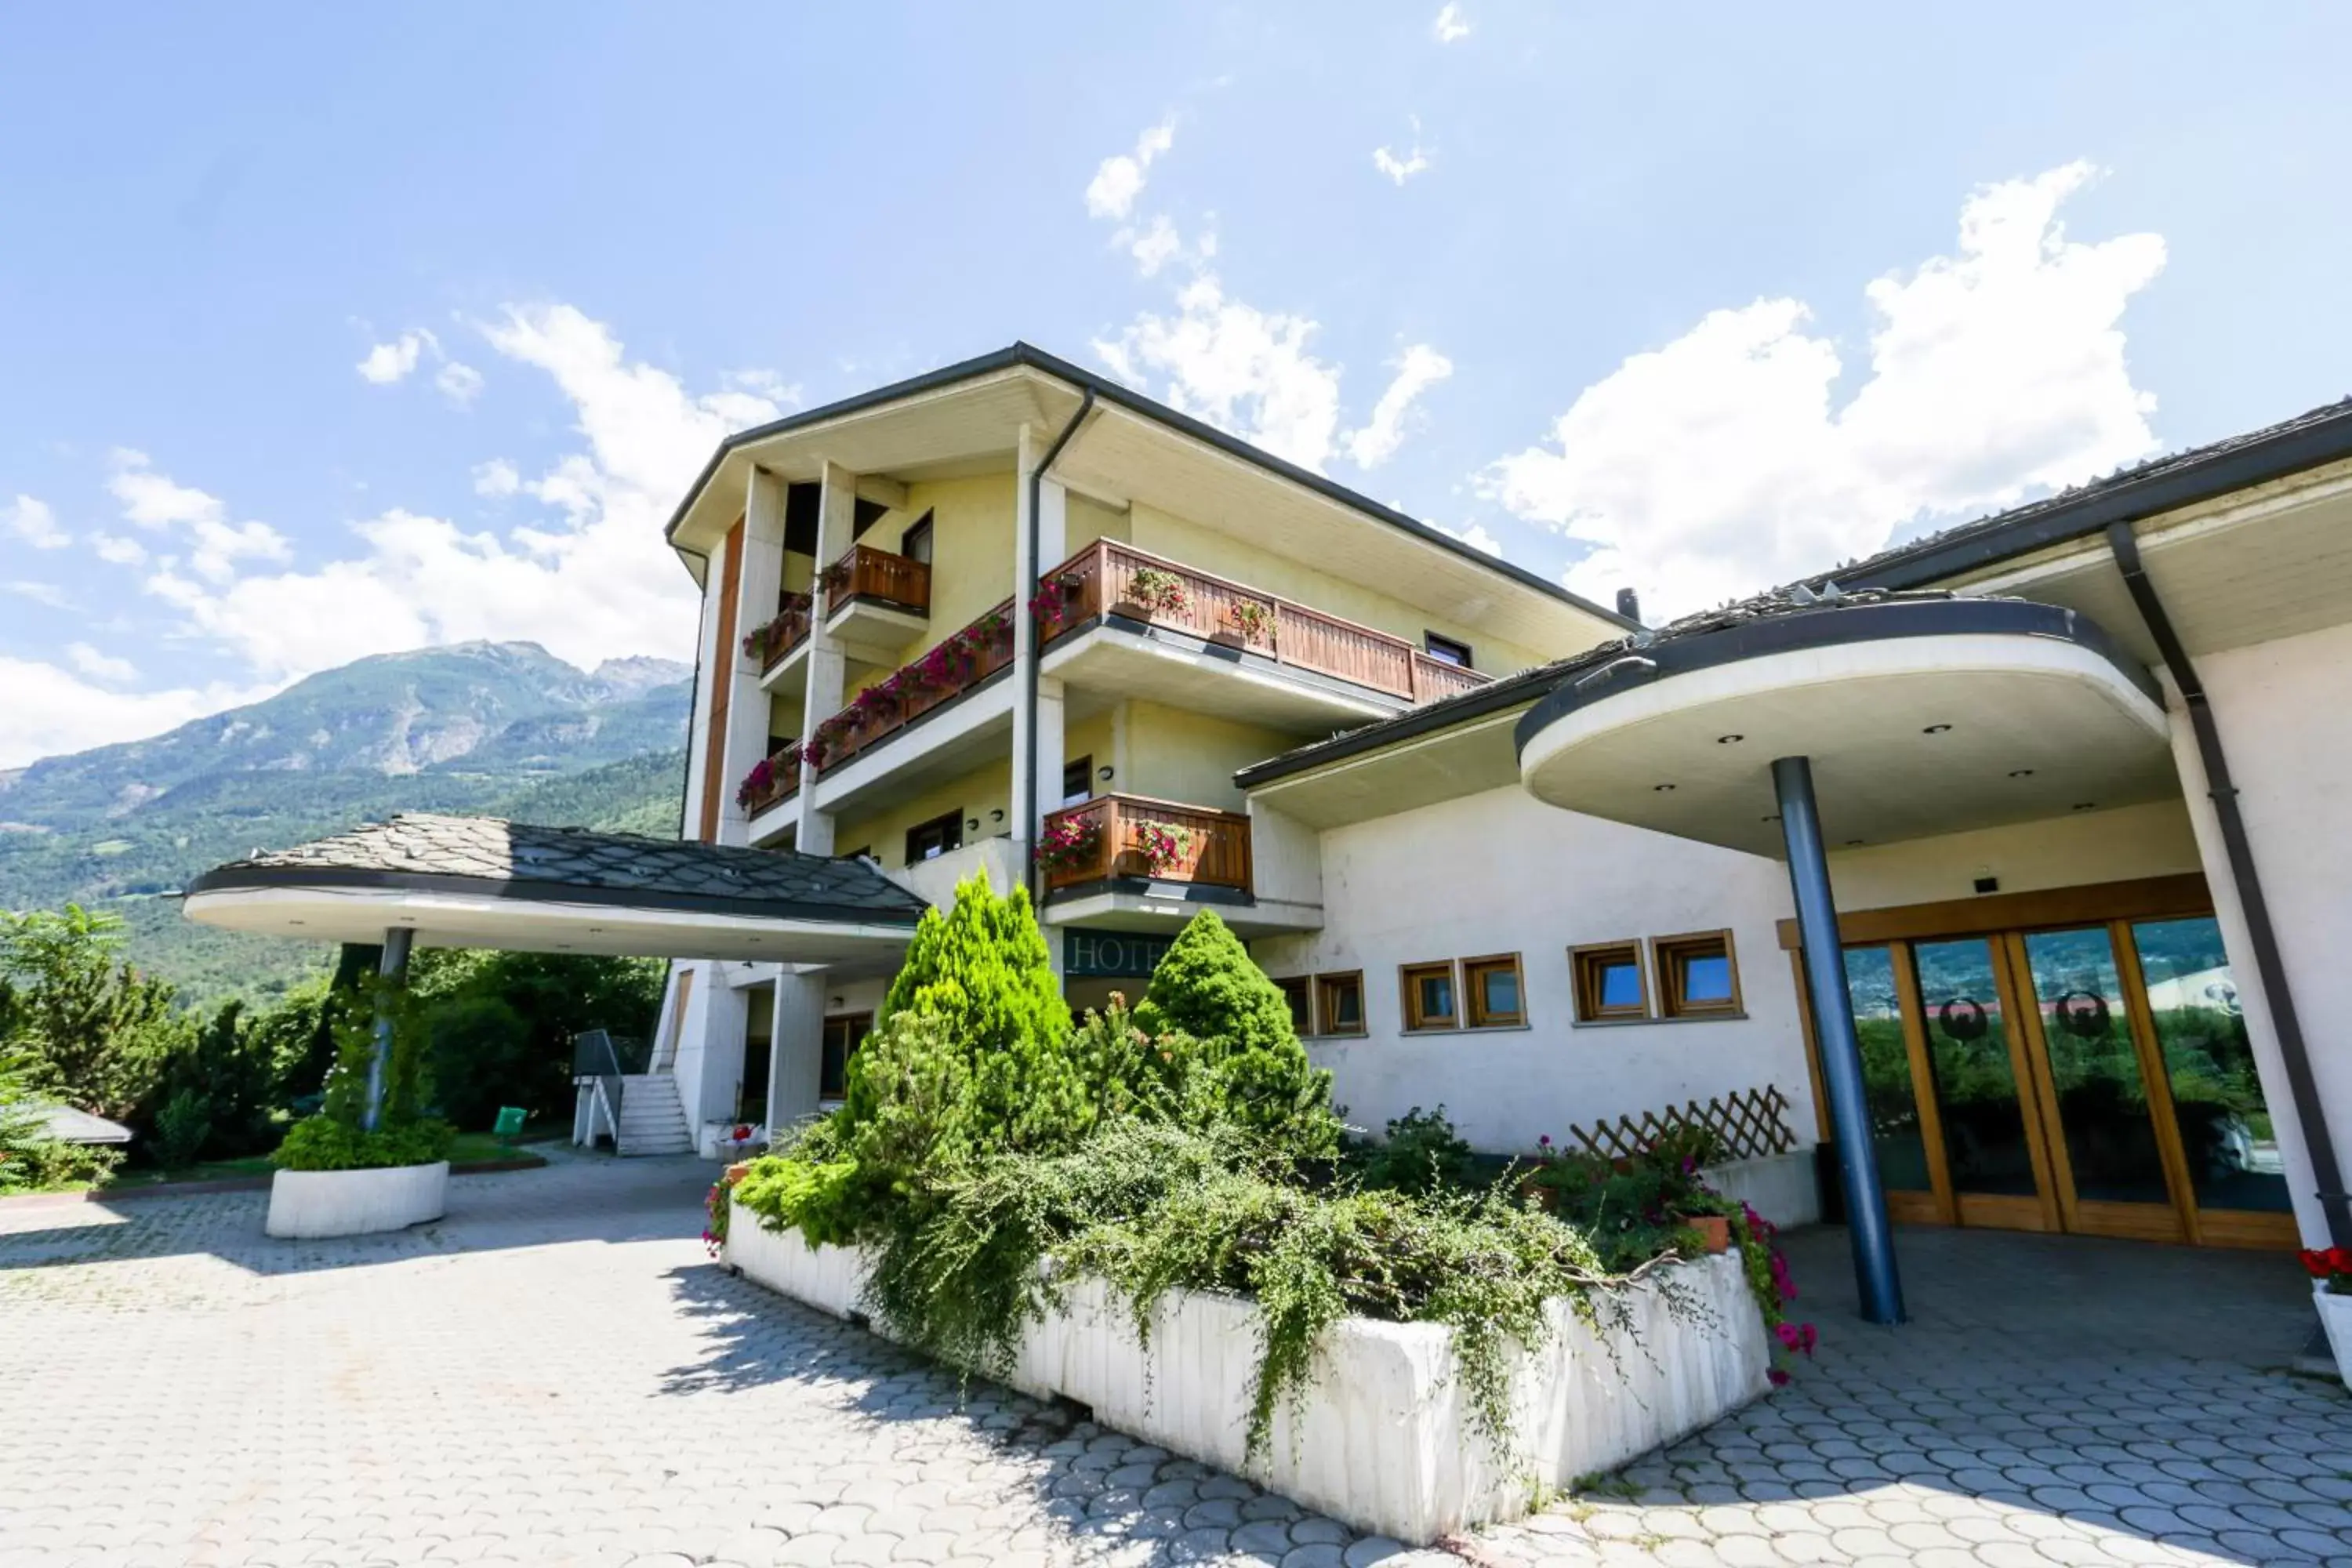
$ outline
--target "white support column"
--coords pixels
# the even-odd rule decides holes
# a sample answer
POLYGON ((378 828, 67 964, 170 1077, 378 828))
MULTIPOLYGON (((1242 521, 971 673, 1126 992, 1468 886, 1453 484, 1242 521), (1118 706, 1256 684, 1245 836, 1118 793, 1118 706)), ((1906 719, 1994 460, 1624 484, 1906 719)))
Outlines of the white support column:
POLYGON ((1045 456, 1049 437, 1035 427, 1024 424, 1019 432, 1015 478, 1015 671, 1024 685, 1014 696, 1012 769, 1013 831, 1017 864, 1029 865, 1043 817, 1057 807, 1065 747, 1063 694, 1059 681, 1040 679, 1034 717, 1025 698, 1025 674, 1037 654, 1036 627, 1026 607, 1035 593, 1040 571, 1059 563, 1066 554, 1066 496, 1064 487, 1049 479, 1039 483, 1034 551, 1030 512, 1030 478, 1045 456), (1034 812, 1025 822, 1021 816, 1024 800, 1034 800, 1034 812))
POLYGON ((719 604, 723 575, 718 552, 714 552, 706 571, 699 623, 697 664, 698 677, 692 704, 688 740, 688 764, 681 835, 688 839, 699 837, 701 806, 709 752, 708 735, 718 683, 725 671, 717 645, 720 617, 719 604))
POLYGON ((698 972, 688 1003, 674 1069, 680 1103, 691 1132, 698 1137, 702 1123, 731 1117, 740 1078, 748 1015, 746 994, 730 984, 730 966, 715 960, 697 964, 698 972))
MULTIPOLYGON (((819 590, 805 660, 808 679, 803 732, 803 742, 813 737, 816 724, 838 712, 845 701, 846 671, 844 653, 824 625, 832 609, 819 590)), ((853 541, 857 478, 840 465, 828 461, 823 463, 818 538, 815 557, 817 576, 849 550, 853 541)), ((835 851, 833 816, 815 808, 814 776, 804 772, 794 847, 805 853, 830 855, 835 851)))
POLYGON ((822 971, 800 974, 780 972, 775 985, 766 1123, 772 1139, 790 1127, 818 1113, 824 1016, 828 976, 822 971))
POLYGON ((749 841, 749 815, 735 802, 736 786, 769 752, 770 696, 761 686, 759 659, 742 651, 742 639, 775 616, 782 586, 786 484, 781 478, 755 466, 749 475, 746 501, 744 552, 740 568, 735 621, 739 632, 733 647, 716 651, 731 680, 719 840, 724 844, 742 845, 749 841))

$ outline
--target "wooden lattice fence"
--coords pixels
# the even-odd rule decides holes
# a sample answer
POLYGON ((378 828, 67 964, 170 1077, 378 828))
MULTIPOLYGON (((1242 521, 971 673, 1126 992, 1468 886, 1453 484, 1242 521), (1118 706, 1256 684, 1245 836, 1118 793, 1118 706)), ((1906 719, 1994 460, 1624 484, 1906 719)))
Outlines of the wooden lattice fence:
POLYGON ((1574 1152, 1579 1143, 1585 1152, 1605 1159, 1630 1158, 1644 1152, 1660 1140, 1687 1128, 1703 1127, 1717 1135, 1732 1158, 1751 1158, 1786 1152, 1798 1146, 1798 1139, 1787 1124, 1788 1101, 1776 1086, 1768 1086, 1712 1098, 1703 1106, 1694 1099, 1679 1107, 1623 1116, 1587 1127, 1570 1127, 1564 1152, 1574 1152))

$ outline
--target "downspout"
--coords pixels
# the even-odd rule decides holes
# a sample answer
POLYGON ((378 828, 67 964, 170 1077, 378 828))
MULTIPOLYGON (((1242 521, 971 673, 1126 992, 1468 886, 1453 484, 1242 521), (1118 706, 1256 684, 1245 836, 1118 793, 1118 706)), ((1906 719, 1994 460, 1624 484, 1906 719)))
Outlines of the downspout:
MULTIPOLYGON (((1096 394, 1091 387, 1085 389, 1081 404, 1028 478, 1026 542, 1033 581, 1016 586, 1028 588, 1026 595, 1016 591, 1015 614, 1030 619, 1030 655, 1023 673, 1024 732, 1033 752, 1022 772, 1024 784, 1017 825, 1024 843, 1034 833, 1037 817, 1037 764, 1034 753, 1041 677, 1042 657, 1034 616, 1029 608, 1043 570, 1039 555, 1042 480, 1096 405, 1096 394)), ((1041 896, 1034 852, 1022 873, 1033 902, 1041 896)))
POLYGON ((2105 536, 2126 586, 2180 695, 2189 720, 2252 948, 2254 963, 2267 1002, 2332 1246, 2352 1246, 2352 1214, 2335 1146, 2321 1106, 2305 1039, 2288 983, 2222 743, 2205 689, 2144 566, 2129 521, 2109 523, 2105 536))

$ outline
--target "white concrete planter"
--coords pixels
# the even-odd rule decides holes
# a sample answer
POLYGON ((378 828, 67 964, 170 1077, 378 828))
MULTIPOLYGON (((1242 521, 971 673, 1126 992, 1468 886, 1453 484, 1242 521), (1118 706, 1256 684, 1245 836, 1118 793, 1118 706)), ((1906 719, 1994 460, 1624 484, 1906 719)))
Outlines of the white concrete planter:
POLYGON ((1740 1160, 1701 1168, 1698 1174, 1715 1191, 1727 1197, 1745 1202, 1775 1227, 1785 1230, 1819 1223, 1822 1216, 1814 1152, 1811 1146, 1783 1153, 1740 1160))
POLYGON ((280 1170, 274 1174, 266 1229, 270 1237, 311 1238, 348 1236, 398 1229, 444 1215, 449 1164, 444 1161, 426 1164, 372 1169, 312 1172, 280 1170))
MULTIPOLYGON (((1066 1307, 1024 1333, 1010 1382, 1033 1395, 1063 1395, 1087 1405, 1103 1425, 1233 1471, 1358 1527, 1420 1545, 1466 1526, 1525 1514, 1532 1483, 1559 1488, 1585 1474, 1612 1468, 1705 1426, 1765 1393, 1770 1360, 1766 1333, 1734 1254, 1671 1266, 1671 1280, 1695 1299, 1702 1317, 1673 1316, 1654 1283, 1626 1292, 1631 1330, 1595 1333, 1563 1302, 1553 1305, 1554 1337, 1538 1356, 1517 1356, 1513 1402, 1522 1464, 1507 1464, 1477 1434, 1454 1368, 1449 1329, 1346 1319, 1326 1335, 1318 1378, 1297 1418, 1279 1414, 1265 1454, 1245 1458, 1247 1417, 1258 1355, 1252 1304, 1235 1298, 1176 1290, 1160 1304, 1147 1352, 1123 1304, 1099 1281, 1074 1284, 1066 1307)), ((757 1282, 839 1317, 856 1310, 866 1262, 858 1248, 809 1247, 796 1233, 770 1231, 738 1204, 731 1215, 726 1261, 757 1282)))
POLYGON ((2352 1390, 2352 1296, 2327 1291, 2324 1280, 2314 1284, 2315 1302, 2340 1376, 2348 1390, 2352 1390))

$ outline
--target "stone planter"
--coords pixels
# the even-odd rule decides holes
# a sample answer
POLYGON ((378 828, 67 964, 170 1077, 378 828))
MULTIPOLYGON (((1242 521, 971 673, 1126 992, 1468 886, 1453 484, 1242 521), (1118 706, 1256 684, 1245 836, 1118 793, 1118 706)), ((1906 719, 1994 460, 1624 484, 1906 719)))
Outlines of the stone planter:
POLYGON ((341 1237, 399 1229, 444 1215, 449 1164, 444 1161, 420 1165, 343 1171, 276 1171, 265 1229, 270 1237, 294 1238, 341 1237))
POLYGON ((2320 1318, 2340 1376, 2348 1390, 2352 1390, 2352 1295, 2329 1291, 2324 1280, 2314 1283, 2315 1306, 2320 1318))
MULTIPOLYGON (((1064 1307, 1025 1331, 1009 1382, 1027 1394, 1077 1400, 1103 1425, 1239 1474, 1349 1523, 1418 1545, 1476 1523, 1517 1518, 1528 1510, 1533 1486, 1558 1488, 1683 1437, 1763 1394, 1770 1360, 1766 1333, 1735 1256, 1675 1264, 1663 1276, 1695 1303, 1697 1316, 1672 1314, 1655 1282, 1625 1292, 1626 1325, 1596 1332, 1563 1301, 1551 1307, 1553 1335, 1538 1354, 1517 1356, 1512 1403, 1521 1452, 1515 1460, 1496 1454, 1475 1430, 1454 1362, 1449 1329, 1346 1319, 1325 1336, 1317 1382, 1297 1412, 1279 1412, 1264 1454, 1245 1455, 1247 1416, 1257 1357, 1254 1307, 1243 1299, 1173 1290, 1160 1303, 1146 1351, 1122 1301, 1097 1281, 1075 1282, 1064 1307)), ((866 1265, 858 1248, 811 1247, 795 1233, 771 1232, 738 1203, 731 1213, 725 1260, 748 1279, 837 1317, 856 1314, 866 1265)))
POLYGON ((1784 1230, 1819 1223, 1822 1215, 1813 1149, 1807 1147, 1784 1153, 1728 1162, 1701 1168, 1698 1174, 1712 1190, 1729 1199, 1744 1202, 1777 1228, 1784 1230))

